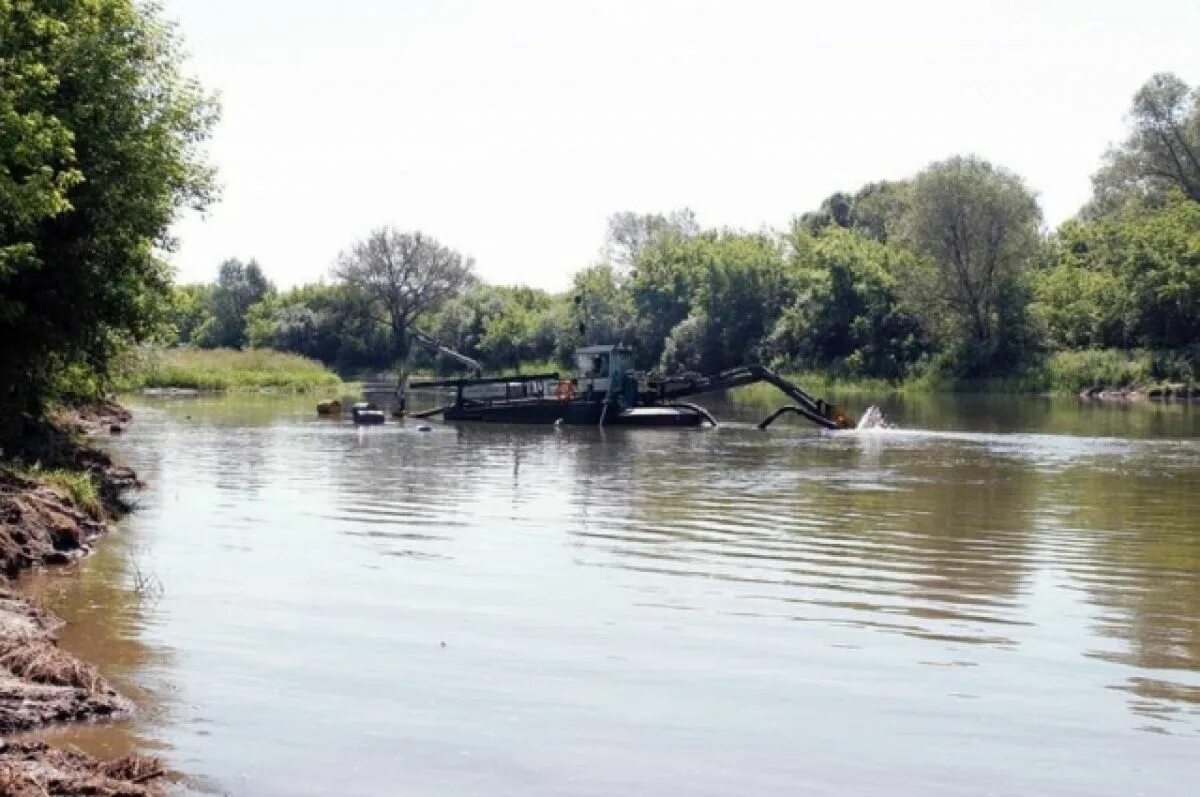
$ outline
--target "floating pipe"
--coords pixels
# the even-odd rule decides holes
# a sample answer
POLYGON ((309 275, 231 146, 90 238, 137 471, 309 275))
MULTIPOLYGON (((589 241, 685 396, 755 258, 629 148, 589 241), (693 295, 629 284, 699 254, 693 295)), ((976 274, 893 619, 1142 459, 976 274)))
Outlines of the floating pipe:
POLYGON ((800 406, 786 405, 776 411, 758 424, 757 428, 764 431, 776 420, 781 416, 788 413, 795 413, 818 425, 828 429, 839 429, 843 427, 831 419, 800 406))
POLYGON ((682 408, 690 410, 702 416, 711 426, 715 428, 719 426, 718 422, 707 409, 699 405, 683 402, 677 402, 666 406, 676 408, 682 408))

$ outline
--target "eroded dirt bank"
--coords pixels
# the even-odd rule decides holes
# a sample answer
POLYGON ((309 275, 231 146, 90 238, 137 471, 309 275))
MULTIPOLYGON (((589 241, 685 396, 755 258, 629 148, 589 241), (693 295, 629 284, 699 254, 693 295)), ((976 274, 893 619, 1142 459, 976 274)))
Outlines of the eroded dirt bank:
POLYGON ((111 520, 127 509, 121 496, 138 482, 132 471, 115 465, 107 455, 86 444, 84 433, 117 434, 130 420, 127 410, 108 404, 83 410, 77 417, 60 417, 40 442, 56 466, 91 473, 99 488, 101 506, 77 507, 68 490, 42 485, 16 473, 0 469, 0 797, 32 795, 157 795, 163 771, 158 761, 134 756, 104 763, 78 752, 57 750, 40 743, 11 741, 12 734, 56 723, 112 720, 130 715, 134 705, 115 691, 92 666, 59 649, 54 636, 61 622, 7 587, 25 569, 64 563, 86 554, 111 520))

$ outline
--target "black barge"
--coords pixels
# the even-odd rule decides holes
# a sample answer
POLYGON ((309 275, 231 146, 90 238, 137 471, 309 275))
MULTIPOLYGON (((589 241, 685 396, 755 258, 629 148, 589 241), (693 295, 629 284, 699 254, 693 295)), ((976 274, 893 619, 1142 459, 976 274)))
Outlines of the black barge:
MULTIPOLYGON (((759 382, 769 382, 795 402, 778 410, 759 425, 763 429, 783 414, 795 413, 826 429, 854 428, 854 421, 839 408, 811 396, 791 382, 760 365, 749 365, 709 375, 685 374, 670 376, 647 375, 632 370, 632 351, 616 345, 590 346, 576 350, 577 375, 563 379, 557 372, 510 376, 416 381, 408 385, 409 389, 453 389, 455 401, 448 405, 412 415, 424 418, 440 416, 445 420, 521 424, 559 424, 599 426, 672 427, 716 426, 716 421, 704 408, 686 401, 689 397, 759 382)), ((401 408, 406 403, 403 388, 399 394, 401 408)))

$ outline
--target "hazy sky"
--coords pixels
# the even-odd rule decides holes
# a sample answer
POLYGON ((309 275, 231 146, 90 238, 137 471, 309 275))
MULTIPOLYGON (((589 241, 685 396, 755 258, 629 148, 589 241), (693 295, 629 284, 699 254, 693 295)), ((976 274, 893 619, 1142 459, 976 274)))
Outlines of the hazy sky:
POLYGON ((1050 224, 1073 214, 1089 195, 1089 178, 1107 144, 1122 137, 1131 94, 1155 71, 1174 71, 1190 83, 1200 82, 1200 2, 1193 0, 950 1, 756 2, 513 0, 166 0, 167 16, 179 22, 198 78, 221 93, 224 113, 211 148, 225 192, 206 218, 189 218, 177 228, 183 245, 174 258, 183 281, 210 280, 224 257, 258 258, 271 279, 284 286, 323 277, 338 251, 382 223, 422 229, 474 257, 488 281, 564 288, 573 272, 597 259, 608 215, 619 210, 664 211, 689 205, 704 225, 779 228, 835 190, 853 190, 867 181, 908 176, 928 163, 958 153, 976 153, 1021 174, 1039 195, 1050 224))

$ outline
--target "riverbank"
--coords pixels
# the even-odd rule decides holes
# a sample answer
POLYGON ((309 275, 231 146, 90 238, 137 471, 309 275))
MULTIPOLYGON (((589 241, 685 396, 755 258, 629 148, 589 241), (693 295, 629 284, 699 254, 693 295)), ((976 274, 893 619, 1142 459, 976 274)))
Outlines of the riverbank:
POLYGON ((22 572, 37 567, 63 564, 86 555, 111 522, 129 509, 122 495, 138 485, 137 476, 85 442, 85 433, 119 433, 131 419, 127 411, 108 403, 70 416, 60 416, 41 430, 29 444, 39 463, 31 466, 28 460, 0 463, 0 738, 0 795, 157 795, 163 769, 156 760, 136 756, 103 763, 75 751, 58 751, 43 744, 8 741, 10 735, 59 723, 109 721, 129 716, 135 708, 90 665, 59 649, 54 636, 62 622, 8 588, 22 572))
POLYGON ((1058 351, 1021 370, 1002 376, 968 378, 952 376, 931 365, 924 371, 900 380, 832 375, 826 372, 783 371, 787 378, 820 395, 883 395, 891 393, 923 394, 952 393, 1075 396, 1090 400, 1109 401, 1188 401, 1200 397, 1200 388, 1194 382, 1192 361, 1185 351, 1156 352, 1147 350, 1120 350, 1058 351))
POLYGON ((184 348, 166 349, 144 348, 127 353, 114 380, 114 388, 119 392, 131 392, 149 389, 178 389, 202 391, 233 391, 270 389, 295 392, 303 392, 343 386, 340 377, 318 362, 298 355, 263 349, 200 349, 184 348))

